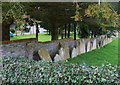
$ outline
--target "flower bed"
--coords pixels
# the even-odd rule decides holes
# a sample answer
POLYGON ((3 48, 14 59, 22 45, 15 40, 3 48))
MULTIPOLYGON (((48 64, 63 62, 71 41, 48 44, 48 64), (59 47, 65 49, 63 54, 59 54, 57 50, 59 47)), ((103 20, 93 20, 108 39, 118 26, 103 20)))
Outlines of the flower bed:
POLYGON ((60 83, 58 84, 65 83, 76 83, 80 84, 91 83, 101 83, 105 84, 114 83, 118 83, 118 75, 117 66, 113 66, 110 64, 100 66, 102 67, 89 66, 85 64, 81 65, 73 64, 68 64, 56 63, 41 61, 36 62, 38 61, 31 60, 24 58, 20 57, 22 58, 7 58, 3 59, 3 65, 4 65, 3 69, 0 73, 0 78, 2 78, 3 83, 60 83))

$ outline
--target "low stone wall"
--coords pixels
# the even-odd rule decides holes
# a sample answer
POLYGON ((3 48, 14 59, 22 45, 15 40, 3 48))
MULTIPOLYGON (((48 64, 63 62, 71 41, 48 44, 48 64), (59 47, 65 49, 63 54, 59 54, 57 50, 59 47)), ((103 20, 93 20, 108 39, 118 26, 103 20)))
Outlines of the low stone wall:
POLYGON ((16 41, 3 42, 2 47, 2 49, 0 49, 1 52, 3 57, 9 57, 9 56, 13 57, 17 57, 24 56, 30 58, 34 58, 32 59, 37 60, 44 59, 42 60, 52 61, 56 62, 61 60, 65 60, 69 58, 73 58, 77 56, 78 55, 91 51, 104 46, 111 42, 112 42, 112 38, 107 38, 107 36, 106 35, 102 35, 96 38, 88 39, 82 39, 76 40, 70 39, 66 39, 54 41, 42 43, 43 42, 37 42, 37 40, 35 39, 16 40, 16 41))
POLYGON ((35 50, 35 44, 33 44, 37 42, 37 40, 33 38, 30 39, 19 40, 11 41, 6 41, 2 42, 1 49, 0 47, 0 52, 3 58, 4 57, 10 57, 8 56, 14 57, 18 57, 23 56, 31 58, 33 57, 33 50, 35 50))

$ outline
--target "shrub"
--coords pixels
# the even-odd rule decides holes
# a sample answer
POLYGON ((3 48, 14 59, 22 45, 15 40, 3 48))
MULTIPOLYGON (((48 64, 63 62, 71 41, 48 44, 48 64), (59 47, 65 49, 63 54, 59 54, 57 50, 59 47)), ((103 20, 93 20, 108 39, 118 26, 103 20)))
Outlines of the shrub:
POLYGON ((118 77, 117 66, 113 66, 110 64, 100 66, 102 67, 93 66, 89 66, 85 64, 80 65, 76 64, 63 64, 59 62, 57 63, 41 61, 36 61, 24 58, 23 57, 19 58, 14 58, 8 57, 10 58, 4 58, 3 60, 3 64, 4 66, 2 71, 0 71, 0 76, 2 79, 3 83, 59 83, 57 84, 66 83, 73 83, 84 84, 88 83, 88 84, 92 83, 99 84, 97 83, 102 83, 106 85, 106 84, 113 83, 118 83, 118 77))

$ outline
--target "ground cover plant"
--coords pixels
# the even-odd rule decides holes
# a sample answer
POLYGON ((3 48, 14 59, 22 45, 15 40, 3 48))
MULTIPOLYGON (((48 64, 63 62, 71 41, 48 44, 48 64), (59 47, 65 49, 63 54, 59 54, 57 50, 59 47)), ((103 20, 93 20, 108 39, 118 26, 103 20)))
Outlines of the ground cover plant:
POLYGON ((28 59, 27 59, 23 57, 14 58, 8 57, 3 59, 3 70, 0 71, 0 77, 5 85, 5 83, 10 83, 12 83, 10 84, 17 83, 15 84, 24 83, 55 83, 59 84, 64 83, 78 83, 79 85, 82 84, 82 85, 87 83, 89 84, 93 83, 96 84, 101 83, 106 85, 112 83, 119 83, 118 76, 117 65, 114 65, 114 66, 110 64, 101 65, 100 67, 94 66, 90 66, 86 64, 80 64, 82 65, 76 64, 64 64, 60 62, 55 63, 51 62, 40 61, 36 61, 28 59))

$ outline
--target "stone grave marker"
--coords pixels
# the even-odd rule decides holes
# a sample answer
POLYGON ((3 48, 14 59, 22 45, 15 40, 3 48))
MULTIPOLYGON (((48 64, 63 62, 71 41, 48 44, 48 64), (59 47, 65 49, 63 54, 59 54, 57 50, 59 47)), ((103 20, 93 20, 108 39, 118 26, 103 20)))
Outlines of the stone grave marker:
POLYGON ((43 48, 39 48, 41 49, 38 51, 38 53, 42 60, 47 61, 52 61, 52 60, 47 50, 43 48))
POLYGON ((83 53, 85 53, 85 42, 82 42, 81 40, 80 47, 80 51, 81 55, 83 53))
POLYGON ((60 42, 62 49, 61 47, 61 51, 58 52, 60 52, 59 55, 60 55, 62 59, 66 60, 66 59, 70 58, 69 49, 68 45, 63 42, 60 42))
POLYGON ((109 38, 109 43, 113 42, 112 41, 112 38, 109 38))
POLYGON ((65 46, 64 49, 65 57, 64 55, 64 60, 71 58, 70 57, 69 51, 69 47, 67 46, 65 46))
POLYGON ((77 50, 76 48, 73 48, 72 53, 72 58, 76 57, 78 55, 77 50))
POLYGON ((103 41, 103 46, 105 46, 105 38, 103 41))
POLYGON ((91 49, 91 45, 90 41, 88 41, 87 46, 87 51, 88 53, 91 49))
POLYGON ((95 50, 96 48, 96 39, 94 39, 93 42, 93 46, 92 50, 95 50))
POLYGON ((80 41, 77 41, 76 49, 77 51, 77 55, 80 55, 80 41))
POLYGON ((107 38, 105 38, 104 41, 104 45, 107 45, 107 38))
POLYGON ((61 60, 60 58, 61 56, 60 55, 56 54, 54 58, 54 62, 57 62, 61 60))
POLYGON ((100 37, 99 37, 97 38, 96 39, 96 48, 100 48, 100 37))
POLYGON ((61 60, 64 60, 65 55, 64 50, 63 48, 60 48, 59 53, 61 60))
POLYGON ((76 47, 77 55, 80 55, 80 45, 76 47))

